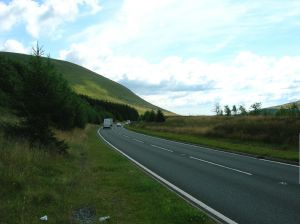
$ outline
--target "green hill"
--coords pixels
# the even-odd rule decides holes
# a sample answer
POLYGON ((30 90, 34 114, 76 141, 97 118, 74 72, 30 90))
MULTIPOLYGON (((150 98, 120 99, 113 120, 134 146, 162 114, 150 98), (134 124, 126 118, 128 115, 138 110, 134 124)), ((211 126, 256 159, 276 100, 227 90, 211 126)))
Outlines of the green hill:
MULTIPOLYGON (((52 62, 65 79, 67 79, 72 87, 77 93, 89 96, 96 99, 105 100, 118 103, 131 105, 137 109, 141 113, 147 110, 160 108, 151 104, 140 97, 127 88, 118 83, 111 80, 102 76, 83 67, 72 63, 61 60, 51 59, 52 62)), ((0 54, 14 60, 25 62, 29 60, 30 56, 28 55, 15 53, 5 52, 0 52, 0 54)), ((171 115, 174 113, 164 110, 162 111, 167 115, 171 115)))
POLYGON ((292 102, 284 104, 271 107, 269 108, 274 109, 280 109, 281 107, 287 109, 285 108, 289 108, 294 102, 299 108, 300 106, 300 100, 298 101, 292 102))

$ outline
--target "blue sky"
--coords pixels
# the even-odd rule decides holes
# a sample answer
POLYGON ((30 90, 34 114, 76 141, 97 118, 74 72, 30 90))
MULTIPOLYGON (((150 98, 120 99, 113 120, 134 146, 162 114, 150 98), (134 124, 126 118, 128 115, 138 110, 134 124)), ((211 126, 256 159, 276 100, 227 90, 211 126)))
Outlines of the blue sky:
POLYGON ((212 109, 217 102, 223 105, 243 105, 248 108, 253 102, 260 102, 266 107, 300 99, 300 1, 286 0, 247 0, 243 1, 229 0, 154 0, 150 1, 132 0, 99 0, 49 0, 43 1, 22 0, 0 1, 0 50, 25 53, 29 53, 37 40, 44 46, 45 51, 50 53, 51 57, 75 62, 126 86, 139 95, 152 103, 180 114, 212 114, 212 109))

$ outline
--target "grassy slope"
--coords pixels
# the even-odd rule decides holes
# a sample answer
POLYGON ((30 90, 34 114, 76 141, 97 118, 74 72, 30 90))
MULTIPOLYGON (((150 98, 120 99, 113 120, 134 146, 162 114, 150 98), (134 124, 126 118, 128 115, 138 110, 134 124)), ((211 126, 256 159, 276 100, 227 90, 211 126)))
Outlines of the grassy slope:
MULTIPOLYGON (((235 133, 233 135, 226 137, 218 137, 211 134, 207 136, 207 133, 214 133, 214 129, 217 125, 226 123, 229 120, 225 117, 201 117, 169 117, 164 124, 153 124, 139 123, 128 127, 129 129, 151 135, 168 139, 212 147, 231 151, 245 153, 270 158, 292 161, 299 161, 298 145, 290 145, 270 143, 264 143, 260 141, 250 140, 246 140, 246 135, 242 133, 235 133)), ((237 127, 241 124, 246 126, 246 128, 253 128, 250 124, 260 123, 262 126, 261 118, 249 117, 245 117, 243 118, 231 119, 230 124, 237 127)), ((272 124, 276 123, 270 118, 270 124, 267 123, 262 125, 270 125, 270 127, 265 130, 272 129, 272 124)), ((259 138, 261 134, 257 136, 253 132, 253 139, 259 138)), ((267 135, 272 133, 263 133, 267 135)), ((287 125, 286 128, 290 128, 287 125)))
MULTIPOLYGON (((141 98, 125 87, 113 81, 91 71, 85 68, 69 62, 58 60, 52 59, 53 63, 56 67, 63 75, 69 82, 75 91, 78 93, 90 96, 97 99, 106 100, 113 102, 121 103, 131 105, 135 107, 139 112, 143 112, 150 109, 157 109, 156 106, 149 103, 141 98)), ((25 61, 29 59, 28 55, 14 53, 4 52, 0 52, 0 55, 4 55, 10 58, 21 61, 25 61)), ((163 111, 167 114, 173 114, 167 111, 163 111)))
POLYGON ((84 130, 77 129, 70 132, 57 132, 57 137, 66 139, 70 146, 70 155, 66 158, 38 149, 30 149, 26 142, 5 140, 0 131, 0 196, 1 200, 0 207, 0 217, 1 223, 40 223, 39 217, 47 214, 49 218, 48 223, 76 223, 73 218, 74 211, 85 208, 98 218, 107 215, 111 216, 110 223, 214 223, 200 211, 192 207, 180 198, 151 178, 123 157, 105 145, 96 134, 96 126, 89 126, 84 130))
POLYGON ((294 101, 296 102, 287 103, 285 104, 272 107, 269 108, 272 109, 280 109, 281 107, 285 108, 289 108, 293 103, 296 103, 297 106, 300 107, 300 101, 294 101))

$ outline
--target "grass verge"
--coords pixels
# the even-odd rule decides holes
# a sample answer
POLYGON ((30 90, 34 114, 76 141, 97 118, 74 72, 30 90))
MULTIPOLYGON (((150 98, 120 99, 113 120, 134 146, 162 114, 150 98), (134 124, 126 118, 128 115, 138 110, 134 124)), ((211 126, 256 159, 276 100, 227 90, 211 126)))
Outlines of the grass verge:
POLYGON ((43 150, 35 148, 31 149, 26 142, 20 140, 16 141, 9 141, 0 134, 0 196, 1 200, 0 207, 0 217, 1 223, 40 223, 40 216, 48 215, 48 223, 83 223, 88 217, 96 222, 89 223, 98 223, 99 217, 109 215, 111 218, 109 223, 210 223, 214 223, 208 216, 191 206, 176 195, 151 178, 119 154, 105 145, 96 134, 96 126, 89 125, 85 130, 76 129, 70 132, 57 132, 57 137, 66 140, 70 146, 69 155, 65 157, 43 150))
POLYGON ((185 134, 180 134, 163 131, 151 130, 147 130, 145 126, 143 128, 131 126, 127 126, 128 129, 134 131, 153 136, 182 142, 189 143, 206 146, 228 151, 235 152, 244 153, 256 156, 268 158, 272 159, 288 161, 293 163, 299 161, 299 154, 297 150, 281 150, 266 144, 260 143, 256 143, 244 142, 236 140, 220 138, 216 138, 200 136, 196 136, 185 134))

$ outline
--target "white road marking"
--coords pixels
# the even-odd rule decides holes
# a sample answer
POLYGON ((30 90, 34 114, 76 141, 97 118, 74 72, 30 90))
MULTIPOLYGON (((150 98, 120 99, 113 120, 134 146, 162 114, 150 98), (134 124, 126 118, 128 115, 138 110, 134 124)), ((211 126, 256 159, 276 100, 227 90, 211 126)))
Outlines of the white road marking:
POLYGON ((217 166, 227 169, 242 173, 248 175, 253 175, 250 173, 246 172, 236 169, 225 166, 220 164, 214 163, 209 161, 194 157, 190 156, 189 158, 200 161, 211 164, 217 166))
POLYGON ((256 159, 256 157, 250 155, 246 155, 240 154, 233 152, 225 151, 222 149, 216 149, 205 147, 206 146, 197 145, 190 143, 186 143, 174 140, 170 140, 159 137, 156 137, 140 133, 134 131, 130 131, 132 132, 139 135, 142 135, 149 138, 158 139, 172 143, 175 143, 192 147, 197 148, 199 150, 205 149, 208 150, 222 153, 226 154, 230 154, 236 156, 243 157, 247 157, 252 159, 256 159))
POLYGON ((274 163, 285 165, 299 168, 299 166, 291 164, 281 162, 269 160, 263 159, 258 159, 260 160, 269 162, 274 163))
POLYGON ((155 145, 150 145, 153 147, 161 149, 166 151, 173 152, 175 151, 168 149, 155 145))
POLYGON ((145 143, 143 141, 133 138, 133 140, 141 143, 145 143))
POLYGON ((287 185, 287 183, 283 181, 278 183, 282 185, 287 185))
POLYGON ((123 135, 124 137, 129 138, 129 136, 125 135, 123 135))
POLYGON ((134 163, 139 167, 144 170, 152 176, 157 180, 164 184, 170 189, 172 190, 180 196, 184 198, 184 199, 193 203, 205 210, 214 216, 228 224, 238 224, 238 223, 220 213, 194 197, 181 189, 168 181, 149 169, 126 154, 113 145, 104 138, 100 133, 100 129, 98 129, 98 135, 109 145, 114 149, 134 163))

